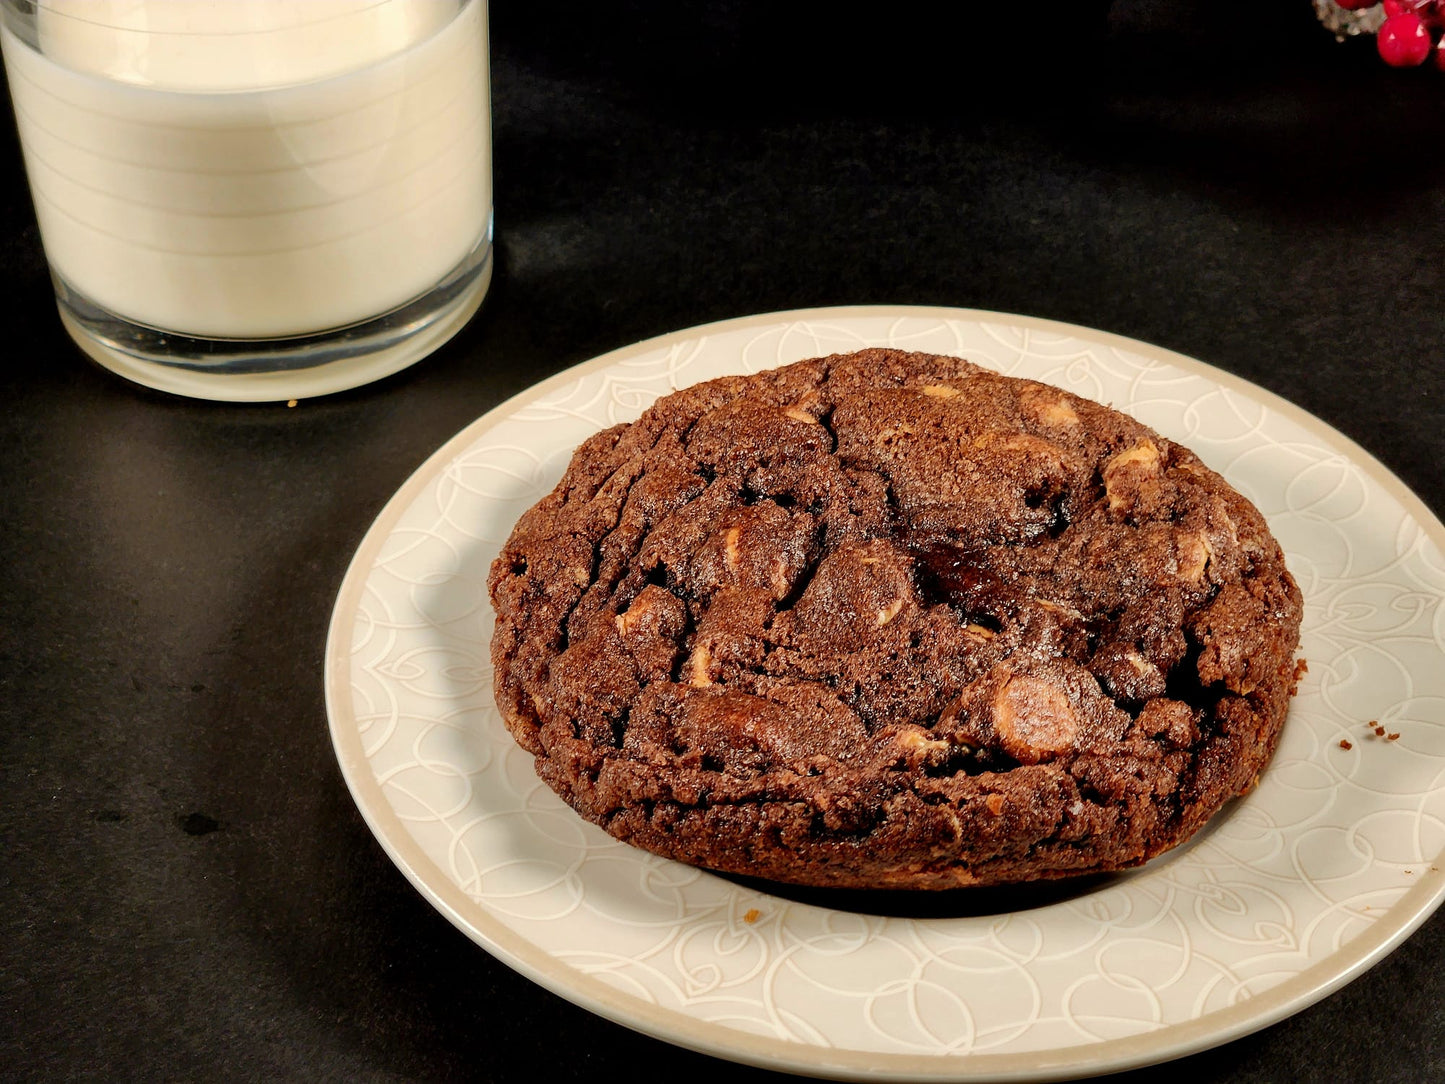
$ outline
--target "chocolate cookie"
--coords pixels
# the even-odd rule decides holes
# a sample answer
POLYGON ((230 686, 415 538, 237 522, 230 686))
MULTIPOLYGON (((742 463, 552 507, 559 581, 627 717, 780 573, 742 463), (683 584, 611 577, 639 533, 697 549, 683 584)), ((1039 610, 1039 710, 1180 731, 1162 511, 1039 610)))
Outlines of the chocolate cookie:
POLYGON ((638 420, 587 439, 553 492, 523 515, 490 572, 496 698, 510 732, 536 759, 538 774, 577 811, 618 838, 682 862, 779 881, 825 886, 945 888, 1130 868, 1189 838, 1227 799, 1251 788, 1275 748, 1292 689, 1302 598, 1260 513, 1190 452, 1120 413, 1043 384, 1008 378, 955 358, 874 349, 696 385, 661 399, 638 420))

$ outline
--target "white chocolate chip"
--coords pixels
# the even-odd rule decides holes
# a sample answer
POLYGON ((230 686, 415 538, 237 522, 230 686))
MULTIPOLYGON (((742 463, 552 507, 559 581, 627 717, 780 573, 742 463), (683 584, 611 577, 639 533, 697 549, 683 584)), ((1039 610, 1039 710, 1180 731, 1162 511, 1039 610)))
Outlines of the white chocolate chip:
POLYGON ((709 673, 712 661, 711 654, 707 647, 703 645, 697 645, 694 649, 690 662, 690 685, 699 688, 708 687, 713 684, 709 673))
POLYGON ((1110 511, 1117 512, 1125 509, 1131 505, 1131 495, 1124 491, 1123 480, 1130 475, 1148 477, 1158 475, 1161 471, 1159 451, 1156 445, 1146 438, 1113 456, 1105 463, 1102 473, 1110 511))
POLYGON ((1130 650, 1125 653, 1125 661, 1138 673, 1142 676, 1146 676, 1158 674, 1158 668, 1151 662, 1147 660, 1135 650, 1130 650))
POLYGON ((896 599, 887 606, 877 611, 875 617, 877 626, 884 626, 894 619, 902 609, 904 604, 904 599, 900 597, 896 599))
POLYGON ((1062 401, 1056 401, 1045 404, 1040 412, 1040 419, 1046 423, 1060 425, 1079 425, 1079 418, 1075 411, 1062 401))
POLYGON ((1043 438, 1027 434, 1014 433, 992 442, 1006 450, 1024 453, 1028 455, 1040 457, 1049 462, 1059 463, 1063 462, 1063 449, 1058 445, 1043 438))
POLYGON ((895 738, 896 744, 905 749, 919 754, 926 754, 932 751, 942 751, 951 747, 948 742, 930 738, 922 731, 909 729, 901 732, 895 738))
POLYGON ((1202 531, 1179 535, 1176 540, 1178 571, 1180 578, 1189 583, 1196 583, 1200 582, 1213 555, 1213 550, 1206 535, 1202 531))
POLYGON ((1222 519, 1226 528, 1230 545, 1236 547, 1239 543, 1239 537, 1236 523, 1228 513, 1225 502, 1217 499, 1216 506, 1218 513, 1222 519))
POLYGON ((778 557, 774 562, 771 571, 769 581, 773 596, 778 599, 784 599, 791 587, 788 574, 788 565, 785 557, 778 557))
POLYGON ((630 602, 627 610, 615 616, 614 624, 620 636, 625 638, 638 623, 650 613, 655 612, 655 603, 650 597, 651 591, 645 590, 630 602))
POLYGON ((1156 446, 1147 438, 1112 457, 1105 466, 1104 470, 1106 474, 1132 463, 1139 464, 1151 472, 1157 470, 1159 465, 1159 454, 1156 446))

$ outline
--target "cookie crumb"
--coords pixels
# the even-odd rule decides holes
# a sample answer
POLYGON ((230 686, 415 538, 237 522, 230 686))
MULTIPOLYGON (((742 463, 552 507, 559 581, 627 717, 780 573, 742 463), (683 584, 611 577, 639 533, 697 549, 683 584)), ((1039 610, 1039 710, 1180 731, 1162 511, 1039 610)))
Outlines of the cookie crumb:
POLYGON ((295 408, 298 404, 298 399, 292 398, 286 404, 288 408, 295 408))
POLYGON ((742 916, 745 923, 751 924, 756 923, 760 916, 760 911, 755 908, 751 908, 742 916))
POLYGON ((1392 742, 1398 740, 1401 736, 1399 732, 1392 732, 1386 735, 1386 740, 1392 742))
POLYGON ((1353 748, 1353 744, 1347 739, 1341 739, 1338 744, 1341 749, 1348 750, 1353 748))
POLYGON ((1291 697, 1296 696, 1298 692, 1298 686, 1303 676, 1308 673, 1308 664, 1305 658, 1300 658, 1296 661, 1288 692, 1291 697))
POLYGON ((1374 728, 1374 733, 1378 736, 1386 736, 1386 730, 1383 726, 1377 725, 1374 728))

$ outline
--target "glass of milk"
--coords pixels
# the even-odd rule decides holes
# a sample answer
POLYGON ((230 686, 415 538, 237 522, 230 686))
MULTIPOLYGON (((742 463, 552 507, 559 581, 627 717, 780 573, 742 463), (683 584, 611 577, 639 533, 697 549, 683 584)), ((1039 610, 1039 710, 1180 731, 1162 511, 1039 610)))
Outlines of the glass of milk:
POLYGON ((0 0, 0 39, 33 199, 64 325, 87 355, 134 381, 174 393, 222 400, 287 400, 337 391, 385 376, 422 358, 461 328, 481 303, 491 276, 491 140, 486 0, 0 0))

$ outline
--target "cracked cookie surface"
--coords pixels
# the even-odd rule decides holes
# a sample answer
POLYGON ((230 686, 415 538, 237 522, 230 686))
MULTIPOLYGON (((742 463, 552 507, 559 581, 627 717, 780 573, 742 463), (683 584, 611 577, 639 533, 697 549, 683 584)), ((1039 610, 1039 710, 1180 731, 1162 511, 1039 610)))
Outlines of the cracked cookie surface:
POLYGON ((858 888, 951 888, 1130 868, 1189 838, 1226 800, 1251 788, 1276 745, 1293 684, 1302 598, 1260 513, 1190 452, 1120 413, 1043 384, 1005 377, 956 358, 873 349, 695 385, 661 399, 636 421, 587 439, 554 491, 522 516, 490 572, 496 700, 510 732, 535 757, 539 776, 584 817, 645 850, 712 869, 791 883, 858 888))

